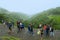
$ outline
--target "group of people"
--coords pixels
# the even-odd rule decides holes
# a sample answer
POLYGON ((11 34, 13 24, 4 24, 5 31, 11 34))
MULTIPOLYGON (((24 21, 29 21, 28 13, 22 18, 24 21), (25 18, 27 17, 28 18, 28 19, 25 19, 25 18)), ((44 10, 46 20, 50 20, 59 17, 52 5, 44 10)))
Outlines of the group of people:
MULTIPOLYGON (((40 24, 36 27, 38 28, 37 33, 39 35, 42 37, 45 36, 47 37, 52 36, 53 38, 54 34, 54 30, 52 26, 50 25, 45 24, 43 25, 44 24, 40 24)), ((17 23, 17 29, 18 29, 17 33, 18 33, 23 29, 24 29, 25 26, 24 25, 21 21, 17 21, 16 25, 17 23)), ((33 31, 34 27, 32 23, 31 22, 28 26, 28 33, 32 33, 30 34, 34 35, 34 29, 33 31)), ((12 26, 15 24, 11 22, 6 22, 7 27, 9 28, 10 32, 12 32, 12 26)))
MULTIPOLYGON (((37 28, 38 28, 37 33, 39 35, 41 35, 41 37, 46 36, 47 37, 52 36, 53 38, 54 34, 54 30, 52 26, 50 25, 45 24, 43 25, 44 24, 39 24, 37 28)), ((28 28, 29 33, 30 33, 34 34, 33 25, 34 24, 30 24, 29 23, 28 28)))
MULTIPOLYGON (((12 33, 12 29, 14 28, 14 22, 6 22, 2 23, 5 24, 9 30, 9 33, 12 33)), ((16 22, 17 26, 17 30, 18 28, 17 33, 19 33, 23 28, 24 30, 24 24, 22 22, 18 21, 16 22)))
POLYGON ((38 30, 37 34, 41 34, 41 38, 44 34, 44 36, 49 37, 50 36, 51 37, 52 36, 53 38, 54 34, 54 30, 52 26, 51 25, 43 24, 45 25, 39 24, 38 29, 38 30))

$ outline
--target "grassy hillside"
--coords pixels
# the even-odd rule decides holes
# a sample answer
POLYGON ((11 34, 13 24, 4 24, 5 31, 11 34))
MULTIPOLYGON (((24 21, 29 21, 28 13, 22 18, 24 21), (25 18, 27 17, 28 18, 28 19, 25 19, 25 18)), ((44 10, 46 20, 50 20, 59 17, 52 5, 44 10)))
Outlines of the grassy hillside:
POLYGON ((37 28, 40 23, 44 24, 48 24, 52 25, 55 29, 60 29, 60 7, 55 7, 57 8, 51 8, 53 9, 46 10, 42 12, 38 13, 30 18, 28 18, 30 17, 26 15, 26 14, 18 12, 9 12, 9 11, 2 8, 0 8, 0 22, 1 20, 12 21, 16 23, 17 20, 22 20, 26 27, 27 27, 29 23, 31 23, 35 24, 34 27, 35 28, 37 28))
POLYGON ((23 21, 28 19, 28 16, 26 14, 18 12, 11 12, 5 9, 1 8, 0 9, 0 23, 2 20, 9 21, 7 22, 11 21, 15 22, 19 20, 22 20, 23 21))
POLYGON ((29 19, 31 21, 29 22, 35 23, 35 27, 37 27, 40 23, 44 24, 48 24, 52 25, 55 29, 60 29, 60 7, 58 7, 56 8, 47 10, 37 14, 33 16, 29 19))
POLYGON ((28 16, 24 14, 15 12, 13 12, 8 14, 7 15, 8 19, 9 17, 9 21, 14 21, 15 22, 19 20, 25 21, 24 20, 28 19, 28 16))

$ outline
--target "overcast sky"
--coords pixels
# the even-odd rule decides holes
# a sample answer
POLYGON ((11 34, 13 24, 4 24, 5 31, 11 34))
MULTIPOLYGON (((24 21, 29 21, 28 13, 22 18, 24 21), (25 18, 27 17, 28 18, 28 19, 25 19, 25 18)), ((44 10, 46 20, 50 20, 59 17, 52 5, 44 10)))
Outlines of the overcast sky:
POLYGON ((20 12, 30 15, 36 14, 37 13, 51 8, 60 7, 60 0, 0 0, 0 7, 4 8, 10 11, 20 12))

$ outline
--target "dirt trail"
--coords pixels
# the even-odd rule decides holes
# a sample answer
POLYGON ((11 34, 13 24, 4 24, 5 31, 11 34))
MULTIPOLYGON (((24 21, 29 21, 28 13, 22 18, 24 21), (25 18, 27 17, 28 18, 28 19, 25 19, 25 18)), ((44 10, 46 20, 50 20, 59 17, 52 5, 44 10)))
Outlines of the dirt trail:
MULTIPOLYGON (((37 31, 35 28, 34 32, 34 36, 28 33, 27 30, 28 29, 23 30, 19 33, 17 35, 17 28, 13 28, 13 33, 12 34, 8 34, 8 28, 5 26, 1 24, 0 25, 0 37, 3 36, 12 36, 20 38, 23 40, 40 40, 40 36, 36 34, 38 33, 36 33, 37 31)), ((55 37, 54 38, 50 38, 50 40, 60 40, 60 30, 55 30, 55 37)), ((49 38, 45 39, 48 40, 48 39, 49 38)))

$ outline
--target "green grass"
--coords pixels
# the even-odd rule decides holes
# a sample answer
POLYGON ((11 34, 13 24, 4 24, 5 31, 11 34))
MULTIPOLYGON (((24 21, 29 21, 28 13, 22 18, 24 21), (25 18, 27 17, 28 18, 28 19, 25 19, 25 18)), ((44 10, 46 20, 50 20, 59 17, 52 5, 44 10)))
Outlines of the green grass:
POLYGON ((10 36, 12 37, 8 36, 2 36, 4 37, 0 37, 2 40, 21 40, 18 38, 14 37, 10 36))

